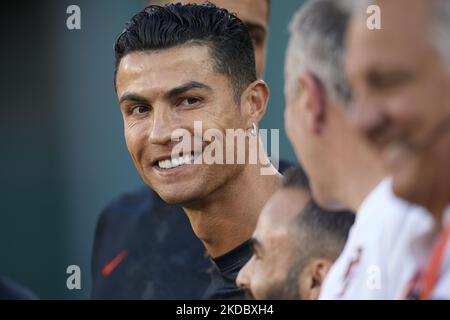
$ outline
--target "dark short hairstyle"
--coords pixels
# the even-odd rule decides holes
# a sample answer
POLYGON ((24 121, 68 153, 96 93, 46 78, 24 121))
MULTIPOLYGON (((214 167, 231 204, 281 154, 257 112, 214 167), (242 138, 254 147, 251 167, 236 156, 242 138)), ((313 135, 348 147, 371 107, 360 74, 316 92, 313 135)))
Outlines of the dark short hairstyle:
MULTIPOLYGON (((158 5, 165 4, 169 2, 174 2, 176 1, 164 0, 147 0, 147 5, 158 5)), ((266 0, 266 2, 268 6, 268 17, 270 17, 271 1, 272 0, 266 0)))
POLYGON ((310 188, 309 184, 309 180, 306 173, 301 166, 302 165, 297 165, 295 166, 290 168, 283 174, 282 187, 283 188, 299 188, 304 189, 309 191, 310 188))
POLYGON ((327 258, 333 261, 339 256, 343 249, 347 240, 349 232, 355 220, 355 214, 350 211, 330 211, 322 209, 314 200, 310 200, 300 213, 295 219, 295 223, 292 226, 291 231, 296 235, 296 243, 303 255, 302 259, 323 258, 327 258))
POLYGON ((246 26, 240 19, 226 10, 217 7, 210 3, 197 5, 176 3, 163 6, 152 5, 145 8, 133 17, 117 40, 115 46, 115 81, 121 59, 129 53, 137 51, 151 51, 171 48, 182 45, 190 44, 207 45, 210 49, 211 59, 213 70, 228 77, 233 90, 235 99, 238 104, 243 91, 256 79, 255 60, 252 42, 246 26))

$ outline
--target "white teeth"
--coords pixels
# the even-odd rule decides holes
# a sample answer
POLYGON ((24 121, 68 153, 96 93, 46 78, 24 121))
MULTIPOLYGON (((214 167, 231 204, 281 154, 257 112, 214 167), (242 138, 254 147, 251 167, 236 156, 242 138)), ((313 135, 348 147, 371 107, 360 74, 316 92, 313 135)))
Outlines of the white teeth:
POLYGON ((172 167, 171 166, 171 161, 170 160, 166 160, 164 161, 165 167, 166 168, 172 167))
POLYGON ((180 166, 186 164, 190 164, 193 162, 194 158, 191 154, 187 154, 182 157, 175 158, 166 160, 162 160, 158 161, 158 166, 163 169, 169 169, 180 166))

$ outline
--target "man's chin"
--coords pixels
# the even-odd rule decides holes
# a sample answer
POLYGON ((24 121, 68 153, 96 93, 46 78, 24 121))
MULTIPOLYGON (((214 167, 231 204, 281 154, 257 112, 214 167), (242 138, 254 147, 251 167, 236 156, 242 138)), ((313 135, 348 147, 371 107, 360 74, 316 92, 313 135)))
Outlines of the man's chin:
POLYGON ((161 189, 163 190, 154 189, 155 191, 160 197, 163 201, 169 204, 183 206, 187 206, 188 204, 197 202, 202 197, 199 195, 195 194, 191 192, 186 192, 186 189, 180 190, 173 190, 161 189))
POLYGON ((424 205, 423 197, 424 195, 420 190, 422 184, 416 173, 413 168, 407 168, 405 167, 392 174, 392 179, 393 181, 392 188, 395 195, 407 201, 418 204, 424 205))
POLYGON ((263 297, 257 298, 257 300, 300 300, 297 289, 295 285, 295 283, 289 283, 291 282, 287 283, 276 285, 272 287, 267 291, 263 297))
POLYGON ((164 194, 158 193, 161 199, 165 202, 172 205, 178 205, 182 206, 182 205, 190 202, 191 201, 190 197, 185 197, 185 196, 169 194, 163 193, 164 194))
POLYGON ((247 289, 245 289, 245 300, 256 300, 251 291, 247 289))
POLYGON ((318 205, 319 205, 323 208, 330 210, 340 210, 344 209, 342 205, 337 201, 335 199, 332 195, 328 190, 329 190, 328 186, 324 184, 320 185, 315 184, 311 182, 311 187, 314 198, 318 205))

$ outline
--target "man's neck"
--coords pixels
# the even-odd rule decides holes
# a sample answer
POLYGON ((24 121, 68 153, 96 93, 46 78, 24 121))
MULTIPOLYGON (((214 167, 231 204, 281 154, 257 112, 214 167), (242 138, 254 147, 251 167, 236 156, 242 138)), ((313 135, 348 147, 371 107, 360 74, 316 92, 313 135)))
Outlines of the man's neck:
POLYGON ((385 171, 383 170, 382 163, 377 154, 361 136, 357 133, 355 129, 349 125, 346 119, 343 117, 337 119, 339 126, 336 126, 336 131, 333 135, 335 139, 339 136, 340 140, 335 140, 333 144, 333 152, 337 155, 335 159, 335 168, 336 176, 329 179, 336 179, 336 186, 334 189, 336 193, 336 198, 342 205, 356 213, 364 200, 368 195, 385 176, 385 171))
POLYGON ((427 208, 432 215, 435 221, 437 226, 439 229, 443 228, 445 222, 444 219, 446 214, 450 207, 450 201, 448 198, 448 187, 444 187, 447 189, 441 188, 437 188, 433 190, 432 199, 425 207, 427 208))
POLYGON ((201 204, 191 208, 183 207, 191 223, 193 229, 198 238, 203 242, 209 255, 214 258, 222 255, 237 247, 244 242, 249 240, 255 228, 261 210, 266 202, 279 186, 281 179, 281 175, 273 169, 276 173, 273 175, 260 175, 260 165, 246 165, 241 173, 226 185, 217 190, 206 199, 202 199, 201 204))
POLYGON ((435 144, 430 146, 432 151, 435 154, 439 154, 439 156, 434 156, 433 163, 429 165, 433 174, 425 174, 426 178, 422 178, 423 183, 419 186, 421 187, 411 199, 411 201, 419 204, 425 207, 432 215, 438 226, 438 227, 442 227, 444 222, 443 220, 447 209, 449 209, 450 203, 450 168, 449 164, 450 154, 450 134, 442 137, 435 144), (438 168, 439 175, 437 177, 434 172, 438 168))
POLYGON ((381 166, 381 161, 378 160, 374 153, 372 153, 363 146, 361 146, 360 155, 357 151, 357 146, 354 150, 355 161, 347 168, 348 172, 346 179, 343 181, 347 181, 346 187, 342 186, 343 193, 342 197, 352 211, 356 214, 364 200, 375 188, 382 180, 386 176, 385 172, 381 166))

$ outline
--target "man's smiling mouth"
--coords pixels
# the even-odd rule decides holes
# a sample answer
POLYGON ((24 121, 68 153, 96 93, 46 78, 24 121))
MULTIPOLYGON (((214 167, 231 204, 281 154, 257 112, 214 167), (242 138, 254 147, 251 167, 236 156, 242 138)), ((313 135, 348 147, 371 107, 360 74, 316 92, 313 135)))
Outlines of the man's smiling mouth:
POLYGON ((404 141, 397 140, 393 140, 385 146, 383 154, 384 160, 391 168, 396 170, 402 168, 409 158, 415 154, 414 146, 404 141))
POLYGON ((159 160, 156 164, 159 169, 166 170, 175 168, 184 165, 189 164, 193 164, 196 159, 202 154, 198 153, 189 153, 191 154, 186 154, 182 156, 175 157, 159 160))

